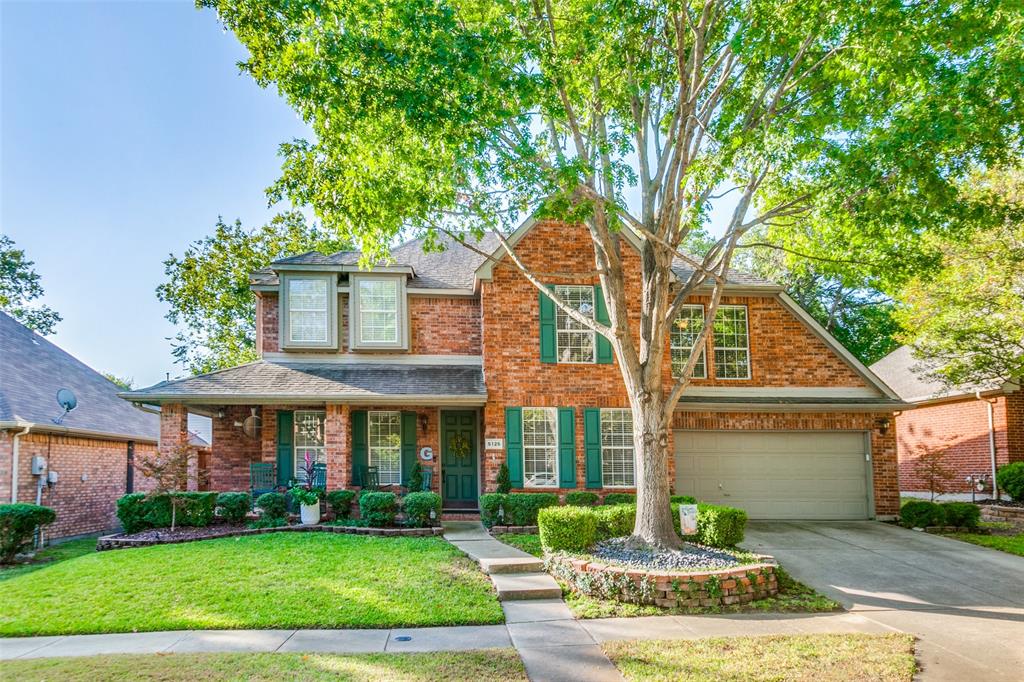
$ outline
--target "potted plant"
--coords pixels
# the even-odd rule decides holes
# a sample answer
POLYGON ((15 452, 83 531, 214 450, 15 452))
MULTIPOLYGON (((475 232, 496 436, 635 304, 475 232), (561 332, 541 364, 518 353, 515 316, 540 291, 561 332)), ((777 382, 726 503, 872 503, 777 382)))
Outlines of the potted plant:
POLYGON ((300 504, 300 517, 302 525, 311 525, 319 523, 321 517, 320 510, 320 500, 323 494, 323 489, 314 486, 316 471, 316 466, 309 454, 306 453, 302 469, 304 480, 293 485, 290 490, 291 496, 300 504))

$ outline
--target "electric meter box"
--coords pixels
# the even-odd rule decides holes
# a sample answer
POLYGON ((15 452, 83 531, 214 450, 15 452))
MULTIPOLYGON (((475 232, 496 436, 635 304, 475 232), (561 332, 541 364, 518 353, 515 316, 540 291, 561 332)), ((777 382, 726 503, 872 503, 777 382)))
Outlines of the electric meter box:
POLYGON ((34 456, 31 461, 31 474, 37 476, 43 475, 46 468, 46 461, 45 457, 39 456, 34 456))

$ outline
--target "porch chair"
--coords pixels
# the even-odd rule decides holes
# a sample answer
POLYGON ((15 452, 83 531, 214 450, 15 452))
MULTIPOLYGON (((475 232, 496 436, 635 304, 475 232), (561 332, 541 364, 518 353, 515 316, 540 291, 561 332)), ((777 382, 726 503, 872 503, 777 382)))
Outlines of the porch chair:
POLYGON ((327 469, 326 464, 318 463, 314 465, 315 468, 313 482, 313 487, 317 488, 326 489, 327 477, 327 469))
POLYGON ((250 464, 250 490, 253 509, 259 496, 266 493, 275 491, 277 486, 276 468, 274 463, 259 462, 250 464))
POLYGON ((380 488, 379 481, 379 474, 377 466, 365 466, 363 468, 361 480, 363 489, 376 490, 380 488))

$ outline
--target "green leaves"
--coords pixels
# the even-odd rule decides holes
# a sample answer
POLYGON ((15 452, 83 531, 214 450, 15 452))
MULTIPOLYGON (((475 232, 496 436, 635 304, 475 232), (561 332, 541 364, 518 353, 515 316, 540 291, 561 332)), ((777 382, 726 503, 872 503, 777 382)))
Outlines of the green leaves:
POLYGON ((46 305, 30 305, 32 301, 43 296, 44 291, 40 283, 40 278, 33 268, 34 262, 26 258, 24 250, 16 249, 13 240, 4 235, 0 235, 0 309, 27 327, 42 335, 53 334, 57 323, 61 321, 61 316, 46 305))

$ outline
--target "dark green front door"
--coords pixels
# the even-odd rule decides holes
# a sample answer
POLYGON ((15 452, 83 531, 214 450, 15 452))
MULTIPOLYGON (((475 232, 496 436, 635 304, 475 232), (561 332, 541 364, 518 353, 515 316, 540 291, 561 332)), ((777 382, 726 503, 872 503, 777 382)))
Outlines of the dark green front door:
POLYGON ((476 507, 478 498, 477 472, 478 468, 477 417, 475 411, 442 411, 441 416, 441 445, 442 491, 445 507, 476 507))

